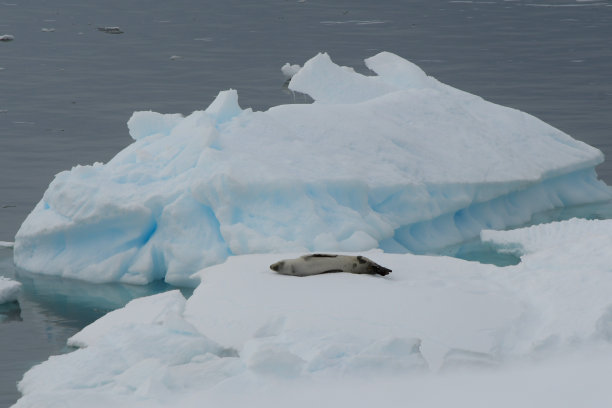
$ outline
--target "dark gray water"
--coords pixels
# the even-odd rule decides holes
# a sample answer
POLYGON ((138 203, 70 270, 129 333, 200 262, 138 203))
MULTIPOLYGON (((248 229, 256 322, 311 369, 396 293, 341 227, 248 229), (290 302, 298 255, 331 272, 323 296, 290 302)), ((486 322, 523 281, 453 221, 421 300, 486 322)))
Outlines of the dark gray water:
MULTIPOLYGON (((0 35, 13 34, 14 41, 0 43, 0 241, 13 241, 19 225, 40 198, 55 173, 79 164, 106 161, 131 142, 125 124, 134 110, 189 113, 206 107, 221 89, 237 88, 242 106, 262 110, 277 104, 301 102, 283 90, 280 68, 285 62, 302 64, 319 51, 327 51, 336 62, 365 71, 362 60, 382 50, 394 52, 414 62, 441 81, 499 103, 529 112, 612 156, 612 0, 514 0, 464 1, 430 0, 306 0, 246 1, 228 0, 122 1, 60 0, 0 1, 0 35), (96 29, 100 26, 120 26, 123 34, 108 34, 96 29)), ((10 311, 13 320, 0 325, 0 406, 8 406, 18 398, 14 385, 28 367, 63 349, 66 338, 92 319, 130 299, 150 292, 115 286, 74 287, 72 282, 34 277, 23 273, 18 276, 26 285, 19 312, 10 311), (73 296, 81 291, 88 296, 73 296)), ((0 275, 14 275, 9 250, 0 249, 0 275)), ((599 167, 599 175, 612 185, 612 160, 599 167)))

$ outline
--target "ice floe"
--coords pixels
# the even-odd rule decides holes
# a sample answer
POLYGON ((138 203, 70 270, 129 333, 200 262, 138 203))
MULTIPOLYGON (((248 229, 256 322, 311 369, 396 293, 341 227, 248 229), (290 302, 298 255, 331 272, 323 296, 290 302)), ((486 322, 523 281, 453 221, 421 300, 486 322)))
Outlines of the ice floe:
POLYGON ((280 258, 296 254, 257 254, 230 257, 225 263, 208 267, 197 273, 201 283, 187 302, 178 291, 137 299, 82 330, 69 341, 83 348, 67 355, 56 356, 30 370, 18 385, 24 396, 15 407, 80 406, 221 406, 305 406, 350 401, 352 406, 369 406, 376 400, 390 407, 405 406, 407 399, 427 407, 469 406, 486 401, 487 407, 546 406, 572 407, 574 403, 588 400, 591 406, 604 406, 610 397, 605 381, 609 378, 612 346, 612 275, 604 248, 612 238, 609 221, 570 221, 504 232, 483 232, 483 238, 516 252, 520 241, 521 264, 504 268, 451 258, 371 251, 365 254, 373 260, 394 270, 386 277, 340 273, 300 278, 275 274, 268 266, 280 258), (585 243, 567 254, 569 240, 585 243))

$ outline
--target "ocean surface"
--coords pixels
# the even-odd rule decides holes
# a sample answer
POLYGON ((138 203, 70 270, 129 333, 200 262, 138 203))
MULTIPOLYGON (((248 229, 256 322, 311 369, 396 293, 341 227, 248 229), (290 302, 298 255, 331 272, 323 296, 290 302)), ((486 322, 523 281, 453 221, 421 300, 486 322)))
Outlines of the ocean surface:
MULTIPOLYGON (((367 72, 362 60, 385 49, 410 60, 441 81, 500 104, 523 110, 598 148, 612 158, 612 0, 493 0, 483 1, 441 0, 304 0, 248 1, 228 0, 124 1, 58 0, 0 1, 0 35, 14 35, 13 41, 0 41, 0 241, 12 241, 21 223, 42 196, 54 175, 75 165, 107 161, 131 142, 125 125, 134 110, 187 113, 207 107, 221 89, 237 88, 241 106, 261 111, 278 104, 307 102, 284 89, 280 67, 287 62, 301 64, 322 50, 328 52, 334 61, 367 72), (119 27, 119 35, 98 29, 105 27, 119 27)), ((93 320, 133 298, 169 289, 165 284, 134 288, 126 285, 95 285, 41 277, 14 270, 11 249, 0 248, 0 275, 17 278, 25 285, 18 304, 0 308, 0 407, 10 406, 19 396, 15 384, 29 367, 53 354, 65 351, 65 339, 93 320)), ((598 167, 599 177, 612 185, 612 159, 598 167)), ((594 216, 609 217, 609 208, 598 208, 594 216)), ((465 258, 490 257, 477 249, 465 258)), ((550 218, 565 218, 567 213, 545 215, 550 218)))

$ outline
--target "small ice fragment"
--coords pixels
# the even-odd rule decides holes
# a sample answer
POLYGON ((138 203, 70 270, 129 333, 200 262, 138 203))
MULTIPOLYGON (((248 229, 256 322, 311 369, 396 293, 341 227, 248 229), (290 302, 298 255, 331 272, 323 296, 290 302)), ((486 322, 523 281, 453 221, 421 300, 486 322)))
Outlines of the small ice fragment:
POLYGON ((0 247, 6 248, 10 248, 14 247, 14 242, 4 241, 0 241, 0 247))
POLYGON ((112 27, 108 26, 110 27, 98 27, 98 30, 109 34, 120 34, 125 33, 118 27, 112 27))
POLYGON ((11 302, 17 300, 17 295, 19 294, 21 287, 21 283, 12 280, 5 277, 0 277, 0 304, 11 302))
POLYGON ((44 32, 54 32, 55 30, 55 28, 41 28, 41 31, 44 32))
POLYGON ((292 65, 288 63, 285 63, 281 68, 281 70, 283 74, 286 78, 290 78, 294 76, 301 68, 301 66, 296 64, 292 65))
POLYGON ((0 35, 0 41, 9 42, 14 40, 14 36, 9 34, 4 34, 6 35, 0 35))
POLYGON ((182 57, 177 55, 173 55, 169 58, 172 60, 174 60, 181 59, 182 57))

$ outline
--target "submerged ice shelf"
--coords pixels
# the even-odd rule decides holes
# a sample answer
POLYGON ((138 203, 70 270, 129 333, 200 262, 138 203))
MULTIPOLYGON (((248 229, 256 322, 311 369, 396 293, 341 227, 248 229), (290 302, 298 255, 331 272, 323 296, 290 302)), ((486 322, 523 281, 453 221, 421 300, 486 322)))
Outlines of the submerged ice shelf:
POLYGON ((228 256, 263 252, 358 251, 380 248, 389 252, 424 252, 478 237, 482 229, 500 229, 527 223, 535 212, 611 199, 610 188, 598 180, 593 168, 603 160, 601 152, 525 113, 485 101, 479 97, 438 82, 415 65, 386 51, 366 59, 366 66, 377 75, 367 76, 333 63, 327 54, 318 54, 294 74, 288 88, 311 95, 315 103, 277 106, 261 113, 239 107, 236 90, 222 91, 206 110, 187 115, 134 112, 127 125, 134 142, 107 163, 80 167, 58 174, 15 237, 14 262, 25 270, 101 282, 146 283, 160 278, 177 285, 196 285, 191 275, 199 269, 223 262, 228 256))

